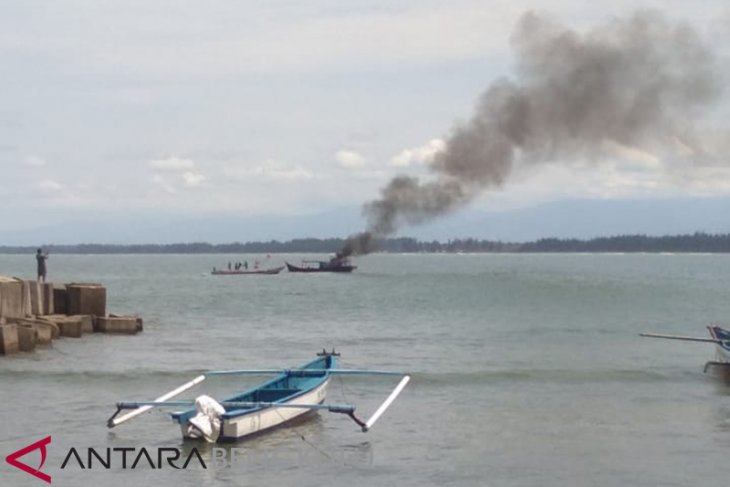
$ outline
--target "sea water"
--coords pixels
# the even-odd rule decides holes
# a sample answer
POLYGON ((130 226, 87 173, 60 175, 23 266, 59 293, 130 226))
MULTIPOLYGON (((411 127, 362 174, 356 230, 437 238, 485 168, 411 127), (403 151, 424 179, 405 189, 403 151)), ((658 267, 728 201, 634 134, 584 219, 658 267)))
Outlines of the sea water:
MULTIPOLYGON (((108 312, 138 314, 144 318, 144 332, 135 336, 92 335, 55 340, 52 348, 0 358, 0 453, 4 456, 49 435, 53 438, 42 470, 52 476, 54 485, 148 485, 385 486, 658 486, 724 486, 730 473, 730 387, 701 368, 714 355, 713 344, 639 338, 640 331, 705 336, 707 323, 730 324, 730 255, 685 255, 591 254, 373 255, 357 258, 354 274, 282 274, 271 276, 210 276, 211 267, 225 268, 229 260, 273 266, 313 256, 291 255, 56 255, 49 258, 49 281, 102 282, 107 288, 108 312), (412 382, 367 435, 345 416, 322 412, 296 424, 231 446, 182 442, 178 428, 164 411, 152 411, 109 431, 105 424, 119 400, 151 400, 209 369, 293 367, 313 359, 317 351, 335 347, 343 367, 399 370, 412 374, 412 382), (115 459, 109 468, 63 461, 72 447, 86 460, 87 449, 141 448, 155 453, 162 447, 178 448, 185 456, 196 448, 207 468, 194 461, 185 469, 160 468, 145 461, 132 468, 115 459)), ((359 416, 368 417, 396 384, 397 379, 378 377, 334 377, 327 402, 356 404, 359 416)), ((208 380, 182 397, 191 398, 205 391, 219 398, 257 384, 263 377, 236 376, 208 380)), ((33 278, 34 255, 0 255, 0 274, 33 278)), ((0 468, 0 486, 39 485, 43 482, 5 463, 0 468)), ((41 463, 38 450, 22 459, 34 468, 41 463)))

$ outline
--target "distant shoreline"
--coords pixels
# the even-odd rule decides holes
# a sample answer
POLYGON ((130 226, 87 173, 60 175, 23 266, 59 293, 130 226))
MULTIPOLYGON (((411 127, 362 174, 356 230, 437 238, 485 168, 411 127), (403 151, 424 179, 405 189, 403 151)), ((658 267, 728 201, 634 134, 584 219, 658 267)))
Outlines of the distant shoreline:
MULTIPOLYGON (((622 235, 589 239, 572 239, 546 238, 523 243, 473 239, 452 239, 445 241, 426 241, 407 237, 383 239, 377 242, 377 252, 384 253, 730 253, 730 234, 711 234, 699 233, 668 236, 622 235)), ((346 239, 340 238, 318 239, 314 237, 284 241, 276 241, 215 244, 205 243, 142 244, 119 245, 115 244, 85 244, 63 245, 46 244, 40 245, 44 250, 57 254, 233 254, 334 253, 342 248, 346 239)), ((0 254, 33 254, 38 246, 14 246, 0 245, 0 254)))

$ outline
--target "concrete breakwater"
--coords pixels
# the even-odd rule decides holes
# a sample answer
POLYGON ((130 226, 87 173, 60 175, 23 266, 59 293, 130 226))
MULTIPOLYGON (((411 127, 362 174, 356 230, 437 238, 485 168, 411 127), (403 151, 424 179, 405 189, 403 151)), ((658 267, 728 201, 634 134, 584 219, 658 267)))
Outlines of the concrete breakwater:
POLYGON ((53 340, 61 337, 80 338, 86 333, 136 334, 144 329, 142 319, 135 316, 120 316, 112 314, 106 315, 106 288, 98 283, 72 283, 60 285, 0 276, 0 355, 12 354, 20 351, 31 352, 38 346, 51 346, 53 340))

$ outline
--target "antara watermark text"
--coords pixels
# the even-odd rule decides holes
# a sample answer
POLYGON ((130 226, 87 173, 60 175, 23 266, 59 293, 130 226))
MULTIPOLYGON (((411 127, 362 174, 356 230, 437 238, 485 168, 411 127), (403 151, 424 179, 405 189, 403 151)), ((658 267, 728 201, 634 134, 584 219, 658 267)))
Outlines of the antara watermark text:
POLYGON ((61 465, 60 469, 116 469, 128 470, 143 469, 187 469, 191 468, 214 469, 231 469, 253 467, 288 468, 332 463, 342 465, 373 465, 373 449, 343 449, 332 452, 315 449, 280 449, 268 451, 259 451, 246 448, 224 448, 214 447, 206 450, 204 455, 197 448, 183 449, 172 447, 159 447, 149 449, 145 447, 133 447, 81 448, 71 447, 67 452, 61 465))
MULTIPOLYGON (((315 447, 296 449, 277 448, 270 450, 231 447, 227 448, 216 447, 204 448, 202 453, 198 448, 157 447, 153 448, 140 447, 68 448, 59 469, 90 470, 158 470, 167 469, 184 470, 192 468, 197 469, 235 469, 256 468, 285 469, 323 464, 349 466, 373 466, 373 451, 369 444, 361 447, 340 449, 333 451, 326 451, 315 447)), ((48 456, 48 450, 51 443, 51 435, 21 448, 6 456, 6 463, 46 483, 52 483, 51 474, 42 470, 48 456), (40 461, 37 466, 32 460, 40 455, 40 461), (37 452, 35 457, 25 458, 33 452, 37 452)))

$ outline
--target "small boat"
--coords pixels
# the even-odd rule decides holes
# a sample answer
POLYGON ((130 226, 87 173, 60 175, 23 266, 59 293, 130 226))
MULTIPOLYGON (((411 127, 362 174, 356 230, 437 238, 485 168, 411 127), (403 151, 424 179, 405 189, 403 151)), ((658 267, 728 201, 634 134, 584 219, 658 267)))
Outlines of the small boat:
POLYGON ((219 270, 214 268, 211 272, 211 275, 272 275, 280 273, 284 268, 284 266, 279 266, 279 267, 264 269, 240 270, 219 270))
POLYGON ((334 258, 328 261, 310 260, 302 261, 304 265, 300 266, 293 265, 285 261, 285 263, 289 272, 311 273, 314 272, 338 272, 347 273, 351 272, 358 267, 354 265, 348 259, 338 258, 334 258))
POLYGON ((654 333, 640 333, 640 336, 654 338, 659 338, 686 341, 711 343, 715 343, 715 360, 706 362, 703 372, 707 372, 711 367, 716 367, 730 380, 730 331, 716 325, 709 325, 707 328, 711 338, 660 334, 654 333))
POLYGON ((152 401, 123 401, 116 404, 117 410, 107 422, 107 427, 112 428, 155 407, 187 408, 170 414, 179 425, 184 439, 202 439, 210 443, 238 441, 252 435, 264 432, 311 412, 323 410, 347 415, 366 433, 398 396, 411 378, 407 375, 399 372, 337 368, 338 353, 323 350, 315 360, 293 369, 254 369, 209 371, 152 401), (380 375, 401 376, 399 383, 375 412, 365 421, 355 416, 355 406, 348 404, 334 404, 324 403, 331 376, 338 375, 380 375), (177 401, 172 398, 199 384, 209 377, 241 374, 275 374, 274 378, 260 385, 231 396, 219 402, 206 395, 199 396, 194 400, 177 401), (119 417, 122 410, 133 410, 119 417))

